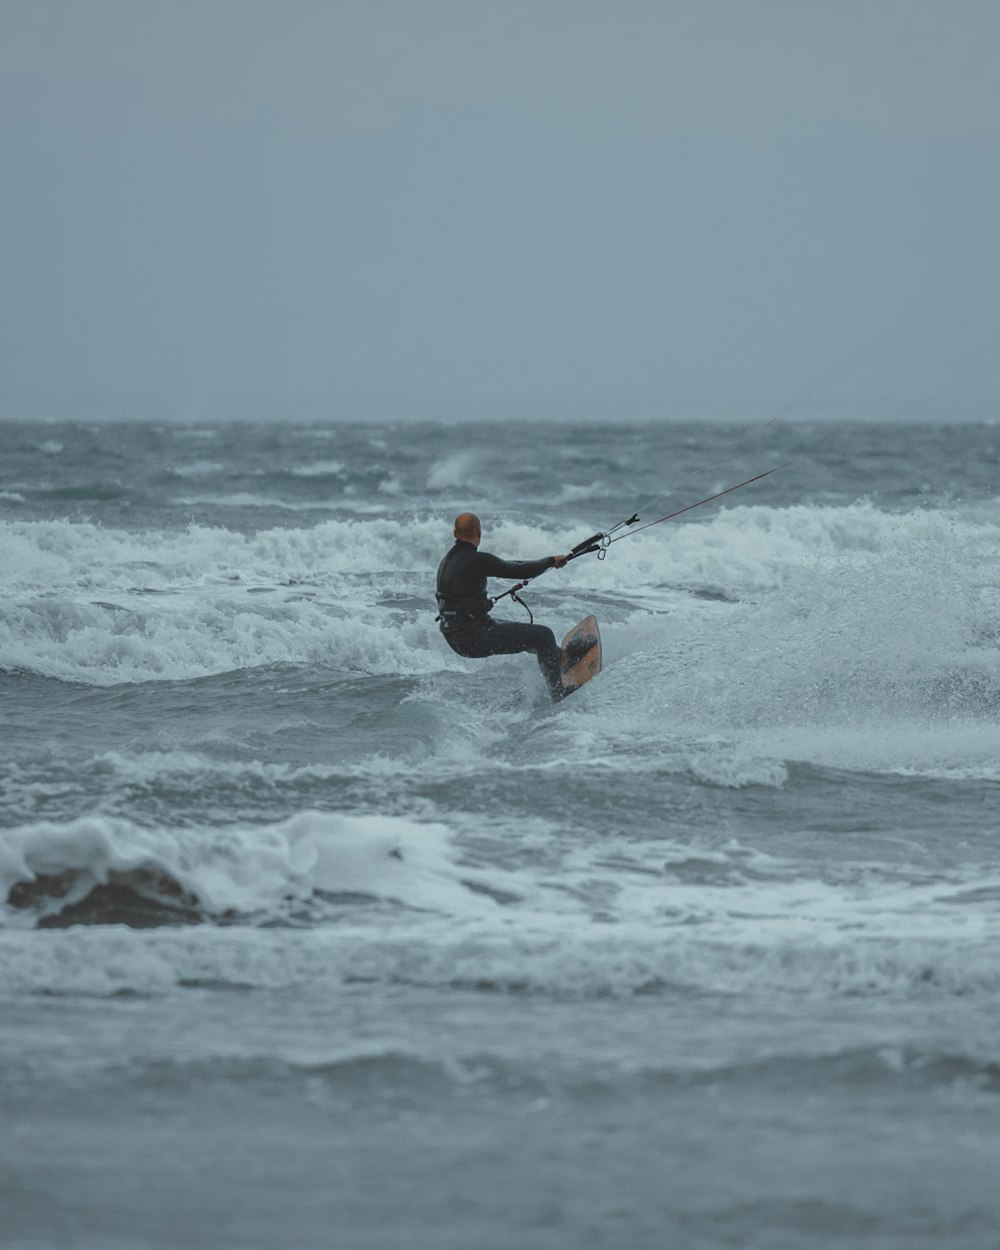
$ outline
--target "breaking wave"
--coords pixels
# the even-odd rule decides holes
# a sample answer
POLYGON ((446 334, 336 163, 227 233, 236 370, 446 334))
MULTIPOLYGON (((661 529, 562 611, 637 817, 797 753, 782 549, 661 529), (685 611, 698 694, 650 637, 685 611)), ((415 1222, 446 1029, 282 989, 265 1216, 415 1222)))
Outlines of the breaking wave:
MULTIPOLYGON (((613 547, 607 561, 579 561, 537 586, 551 615, 597 603, 608 624, 631 624, 624 646, 640 663, 645 650, 668 650, 688 662, 708 646, 721 647, 720 659, 760 651, 772 697, 804 707, 837 699, 837 690, 881 688, 887 701, 917 682, 940 702, 981 696, 1000 704, 995 661, 1000 639, 1000 592, 984 572, 1000 543, 1000 522, 931 511, 897 516, 860 503, 849 507, 733 508, 701 524, 658 530, 613 547)), ((2 575, 8 596, 0 607, 0 668, 98 684, 191 678, 273 663, 313 664, 325 660, 384 673, 422 673, 452 666, 433 623, 432 573, 448 541, 448 520, 380 517, 367 520, 326 520, 312 527, 264 530, 247 535, 220 528, 131 532, 71 521, 4 522, 2 575), (391 597, 404 597, 402 616, 391 597)), ((517 560, 567 546, 566 534, 506 521, 489 534, 490 545, 517 560)))

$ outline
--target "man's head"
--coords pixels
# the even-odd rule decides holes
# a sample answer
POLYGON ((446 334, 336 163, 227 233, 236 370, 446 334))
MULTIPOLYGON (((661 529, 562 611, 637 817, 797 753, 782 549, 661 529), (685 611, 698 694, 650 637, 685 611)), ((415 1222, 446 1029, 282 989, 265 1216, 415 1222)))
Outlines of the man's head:
POLYGON ((481 539, 481 526, 479 518, 473 513, 463 513, 456 517, 454 528, 455 539, 468 542, 477 547, 481 539))

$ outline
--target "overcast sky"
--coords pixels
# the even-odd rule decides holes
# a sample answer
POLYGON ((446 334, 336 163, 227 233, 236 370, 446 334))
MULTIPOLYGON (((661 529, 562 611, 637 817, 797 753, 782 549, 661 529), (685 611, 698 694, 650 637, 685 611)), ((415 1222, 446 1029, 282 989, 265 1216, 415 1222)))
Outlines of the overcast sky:
POLYGON ((0 417, 411 417, 766 418, 800 395, 802 416, 1000 417, 1000 3, 996 0, 276 0, 0 0, 0 417))

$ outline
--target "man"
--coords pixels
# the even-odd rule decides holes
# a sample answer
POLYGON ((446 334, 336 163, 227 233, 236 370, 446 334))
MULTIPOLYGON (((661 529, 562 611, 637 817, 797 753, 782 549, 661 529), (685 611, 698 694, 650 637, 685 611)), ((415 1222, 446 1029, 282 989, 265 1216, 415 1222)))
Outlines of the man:
POLYGON ((455 519, 455 544, 442 560, 437 573, 437 596, 441 631, 452 650, 469 659, 531 651, 535 654, 553 700, 561 699, 567 691, 562 684, 559 647, 550 628, 536 624, 496 622, 489 616, 492 604, 485 591, 488 576, 518 579, 531 578, 552 567, 560 568, 567 562, 564 555, 551 556, 535 561, 510 562, 478 550, 481 539, 481 525, 478 516, 464 512, 455 519))

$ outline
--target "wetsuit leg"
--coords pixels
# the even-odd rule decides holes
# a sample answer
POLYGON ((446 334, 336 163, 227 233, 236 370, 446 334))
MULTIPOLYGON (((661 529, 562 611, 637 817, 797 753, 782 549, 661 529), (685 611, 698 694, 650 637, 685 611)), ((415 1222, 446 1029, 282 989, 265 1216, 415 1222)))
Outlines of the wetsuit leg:
POLYGON ((556 696, 562 694, 561 653, 552 630, 544 625, 490 622, 482 627, 447 632, 444 636, 453 650, 468 658, 483 658, 489 656, 529 652, 534 653, 551 695, 556 696))

